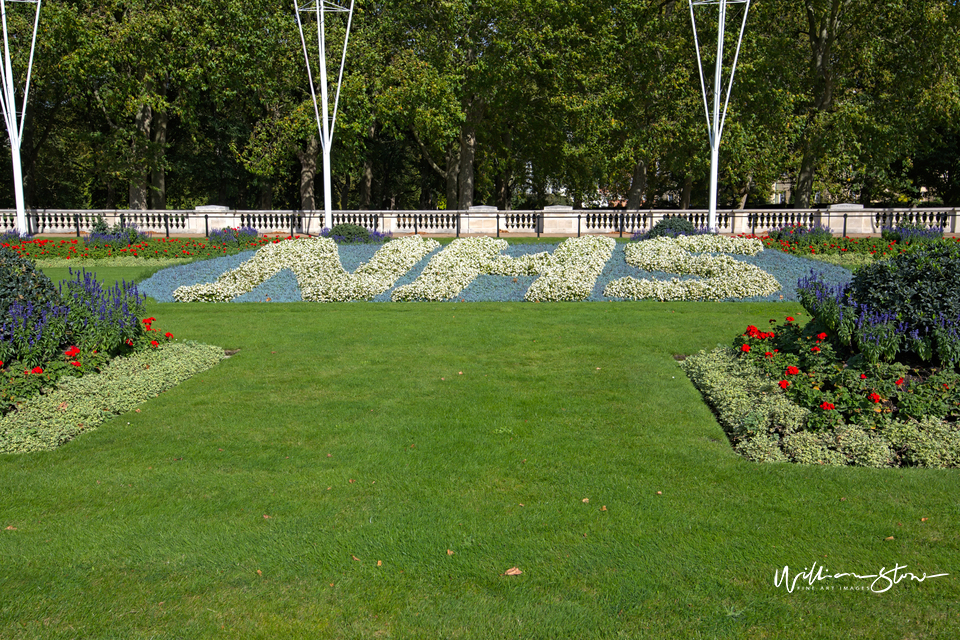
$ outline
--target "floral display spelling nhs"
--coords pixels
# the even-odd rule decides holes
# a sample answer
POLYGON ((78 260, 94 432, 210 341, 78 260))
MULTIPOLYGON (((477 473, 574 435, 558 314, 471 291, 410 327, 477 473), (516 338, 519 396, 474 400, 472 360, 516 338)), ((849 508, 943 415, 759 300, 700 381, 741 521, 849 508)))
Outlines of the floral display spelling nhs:
MULTIPOLYGON (((507 240, 483 237, 457 239, 441 250, 438 241, 412 236, 390 241, 352 273, 343 268, 335 241, 325 238, 304 238, 266 246, 237 268, 223 273, 213 282, 180 287, 172 294, 180 302, 226 302, 248 292, 286 268, 294 273, 304 301, 331 302, 370 300, 387 291, 420 261, 434 253, 416 279, 393 290, 388 296, 394 301, 442 301, 455 299, 479 276, 538 276, 527 290, 523 299, 533 302, 586 300, 617 246, 613 239, 599 236, 586 236, 564 240, 554 251, 511 257, 503 254, 508 246, 507 240)), ((759 240, 713 236, 659 238, 628 245, 625 252, 626 263, 645 271, 694 276, 690 279, 670 280, 623 278, 610 283, 603 292, 608 298, 675 300, 717 300, 769 294, 781 289, 776 279, 765 271, 724 254, 754 255, 764 249, 759 240)))

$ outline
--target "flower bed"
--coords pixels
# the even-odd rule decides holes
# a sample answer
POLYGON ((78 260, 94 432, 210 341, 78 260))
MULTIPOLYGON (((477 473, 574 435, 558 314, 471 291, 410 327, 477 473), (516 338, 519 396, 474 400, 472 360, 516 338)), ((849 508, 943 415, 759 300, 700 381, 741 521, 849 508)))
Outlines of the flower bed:
POLYGON ((537 302, 544 301, 583 300, 590 295, 597 279, 611 255, 616 244, 614 240, 595 236, 566 239, 552 254, 543 252, 513 258, 500 254, 508 245, 504 239, 474 238, 457 240, 432 260, 423 273, 414 283, 397 289, 392 296, 393 301, 414 300, 429 300, 438 301, 454 299, 479 275, 521 276, 540 275, 527 290, 524 300, 537 302))
POLYGON ((765 296, 781 290, 781 285, 773 276, 759 268, 725 255, 713 255, 704 252, 754 255, 763 250, 762 243, 754 239, 700 235, 672 238, 662 237, 629 245, 625 251, 627 263, 646 270, 699 276, 703 279, 685 280, 674 278, 668 281, 627 277, 610 283, 604 292, 606 296, 630 299, 652 298, 659 300, 719 300, 752 296, 765 296))
POLYGON ((24 400, 17 409, 0 418, 0 453, 17 453, 53 449, 82 433, 95 429, 106 420, 129 410, 192 376, 217 364, 224 356, 223 350, 218 347, 187 342, 162 344, 153 349, 116 358, 101 368, 100 372, 91 372, 81 377, 71 377, 61 381, 55 386, 24 400))
POLYGON ((440 245, 434 240, 424 239, 418 236, 411 236, 385 245, 375 253, 371 260, 352 273, 346 272, 340 262, 337 245, 333 240, 324 238, 297 239, 283 243, 266 246, 236 268, 220 275, 215 282, 181 287, 173 292, 174 299, 181 302, 225 302, 247 293, 283 269, 290 269, 295 274, 304 300, 326 302, 370 299, 388 289, 417 262, 440 245))
MULTIPOLYGON (((626 252, 636 245, 621 243, 612 246, 608 238, 586 236, 562 242, 503 245, 505 241, 489 238, 470 238, 470 244, 452 242, 439 253, 423 258, 395 281, 394 287, 367 299, 378 302, 391 301, 395 292, 421 279, 432 263, 448 252, 441 263, 466 272, 468 257, 452 258, 460 251, 485 252, 489 260, 483 268, 472 267, 473 279, 462 277, 455 294, 448 288, 448 298, 437 295, 429 299, 449 301, 528 301, 532 299, 571 299, 594 301, 622 300, 631 296, 617 296, 615 290, 606 291, 610 283, 625 278, 670 282, 674 278, 684 281, 697 279, 701 276, 672 274, 661 271, 665 264, 649 271, 627 262, 626 252), (580 280, 576 294, 566 292, 556 283, 565 276, 580 280), (551 298, 543 292, 554 290, 551 298), (573 261, 583 261, 579 267, 573 261)), ((211 283, 226 271, 235 270, 257 254, 250 251, 162 270, 138 284, 140 291, 160 302, 174 302, 173 292, 180 287, 211 283)), ((753 255, 728 254, 731 259, 767 273, 779 283, 792 284, 810 273, 811 266, 817 266, 826 281, 834 285, 844 285, 852 278, 849 270, 812 261, 777 251, 761 251, 753 255)), ((278 269, 275 275, 230 300, 234 302, 283 302, 304 300, 293 269, 278 269)), ((355 271, 371 260, 377 251, 385 249, 399 239, 383 245, 337 245, 336 251, 345 272, 355 271)), ((796 292, 792 286, 766 294, 755 288, 728 291, 725 300, 764 301, 797 301, 796 292)), ((757 245, 720 238, 724 245, 710 244, 714 250, 757 245)), ((688 245, 698 249, 709 245, 688 245)), ((735 264, 738 269, 754 272, 735 264)), ((699 242, 717 242, 707 239, 699 242)))

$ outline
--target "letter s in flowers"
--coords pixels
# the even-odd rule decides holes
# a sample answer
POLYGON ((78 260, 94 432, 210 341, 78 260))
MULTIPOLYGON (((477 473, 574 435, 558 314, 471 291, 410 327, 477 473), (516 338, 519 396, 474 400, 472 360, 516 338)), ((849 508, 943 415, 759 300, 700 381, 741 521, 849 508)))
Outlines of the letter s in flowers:
POLYGON ((723 254, 755 255, 763 250, 763 243, 756 239, 703 235, 672 238, 657 238, 628 245, 625 250, 625 257, 628 264, 645 270, 702 276, 698 279, 682 280, 676 278, 666 281, 627 277, 611 282, 604 291, 604 296, 631 299, 653 298, 659 300, 719 300, 771 294, 781 289, 780 283, 768 273, 756 267, 723 254))

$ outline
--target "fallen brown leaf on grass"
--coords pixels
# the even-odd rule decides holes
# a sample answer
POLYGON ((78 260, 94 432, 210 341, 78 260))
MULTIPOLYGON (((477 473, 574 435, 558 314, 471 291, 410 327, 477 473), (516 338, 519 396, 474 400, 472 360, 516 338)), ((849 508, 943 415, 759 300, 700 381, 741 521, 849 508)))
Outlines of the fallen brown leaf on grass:
POLYGON ((607 507, 605 505, 601 507, 601 511, 607 511, 607 507))
POLYGON ((589 503, 589 498, 585 498, 581 501, 584 503, 589 503))
POLYGON ((924 522, 928 520, 928 518, 924 517, 922 519, 921 517, 921 522, 924 522))
POLYGON ((6 527, 6 530, 17 530, 16 527, 15 527, 11 525, 6 527))
POLYGON ((354 561, 358 561, 359 563, 360 559, 355 556, 352 556, 352 558, 354 561))
POLYGON ((447 555, 450 556, 454 555, 455 553, 455 552, 449 549, 447 549, 447 555))
POLYGON ((890 536, 884 539, 887 541, 893 540, 895 539, 894 536, 890 536))
POLYGON ((505 572, 504 575, 509 576, 514 576, 521 575, 522 571, 518 568, 516 567, 512 567, 505 572))
POLYGON ((377 563, 377 567, 382 566, 382 561, 378 560, 377 563))

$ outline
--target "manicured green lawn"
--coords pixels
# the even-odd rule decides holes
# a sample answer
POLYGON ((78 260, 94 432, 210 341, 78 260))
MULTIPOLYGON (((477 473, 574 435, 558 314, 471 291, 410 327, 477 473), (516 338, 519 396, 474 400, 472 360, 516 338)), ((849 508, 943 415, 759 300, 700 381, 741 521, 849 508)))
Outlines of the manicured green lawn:
POLYGON ((952 638, 960 624, 960 513, 957 471, 883 470, 753 465, 735 456, 711 413, 672 357, 729 341, 746 326, 801 311, 796 305, 699 303, 433 304, 292 304, 153 304, 148 309, 160 330, 240 351, 222 364, 52 453, 0 457, 0 594, 0 637, 527 638, 952 638), (802 570, 815 561, 833 572, 875 573, 896 563, 920 574, 950 573, 921 584, 907 580, 880 594, 836 588, 869 585, 869 581, 827 580, 833 591, 787 591, 773 586, 776 569, 802 570), (513 566, 523 575, 503 576, 513 566))

